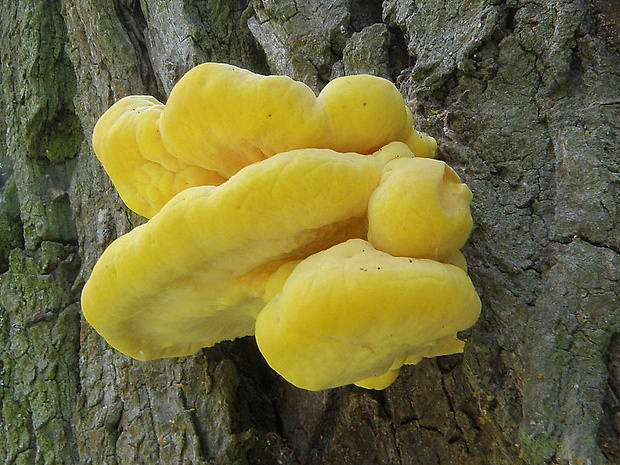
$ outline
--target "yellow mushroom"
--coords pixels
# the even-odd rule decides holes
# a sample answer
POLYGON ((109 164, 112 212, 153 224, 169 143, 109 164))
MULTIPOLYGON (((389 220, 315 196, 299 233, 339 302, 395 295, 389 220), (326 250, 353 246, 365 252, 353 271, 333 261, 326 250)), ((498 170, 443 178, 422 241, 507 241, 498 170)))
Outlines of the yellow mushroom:
POLYGON ((219 186, 201 186, 184 190, 167 203, 159 213, 146 223, 114 241, 99 259, 82 293, 82 309, 87 321, 115 348, 135 358, 145 360, 156 358, 188 355, 221 341, 253 334, 255 318, 265 304, 266 281, 283 263, 303 258, 350 238, 365 236, 367 229, 365 215, 369 197, 379 182, 383 166, 393 158, 412 154, 404 144, 394 143, 370 156, 348 153, 339 153, 326 149, 303 149, 282 153, 243 169, 219 186))
POLYGON ((480 301, 468 276, 461 268, 432 260, 396 257, 374 249, 369 242, 359 239, 352 239, 306 258, 294 268, 282 288, 258 315, 255 335, 260 350, 272 368, 294 385, 309 390, 319 390, 353 383, 381 389, 393 382, 402 363, 417 363, 421 358, 462 351, 462 342, 457 339, 456 333, 469 327, 477 320, 480 309, 480 301))
POLYGON ((228 65, 207 63, 192 70, 175 85, 166 106, 149 96, 128 96, 111 107, 96 125, 93 137, 94 149, 128 207, 152 219, 112 243, 98 261, 81 295, 85 319, 116 349, 140 360, 188 355, 221 341, 256 334, 258 345, 269 364, 292 384, 313 391, 353 383, 366 388, 383 389, 395 380, 403 364, 416 364, 423 358, 464 351, 456 333, 475 323, 481 304, 466 271, 466 262, 459 250, 471 232, 470 191, 445 163, 430 159, 436 151, 435 139, 412 129, 412 116, 394 85, 384 79, 365 75, 336 78, 317 96, 305 85, 282 76, 262 76, 228 65))
POLYGON ((473 224, 470 212, 472 193, 447 164, 438 160, 421 158, 395 160, 387 165, 378 188, 373 192, 368 206, 369 230, 368 239, 378 249, 396 256, 427 258, 443 261, 454 255, 464 244, 470 234, 473 224))
POLYGON ((190 165, 170 155, 163 144, 159 128, 159 121, 165 107, 154 98, 149 96, 133 96, 122 99, 110 108, 99 120, 94 130, 93 141, 95 152, 115 185, 121 198, 131 209, 144 216, 150 218, 161 209, 166 202, 179 192, 187 188, 202 185, 218 185, 226 180, 216 172, 196 165, 190 165))
POLYGON ((244 167, 282 152, 304 148, 325 148, 337 151, 370 154, 393 141, 405 142, 416 156, 433 157, 437 145, 433 138, 412 129, 412 116, 401 95, 392 83, 384 79, 368 75, 347 76, 330 81, 317 98, 310 88, 285 76, 262 76, 227 64, 205 63, 189 71, 174 87, 165 106, 152 97, 132 96, 123 98, 109 109, 95 126, 93 137, 94 149, 128 207, 145 217, 151 217, 175 194, 186 188, 199 185, 218 185, 244 167))

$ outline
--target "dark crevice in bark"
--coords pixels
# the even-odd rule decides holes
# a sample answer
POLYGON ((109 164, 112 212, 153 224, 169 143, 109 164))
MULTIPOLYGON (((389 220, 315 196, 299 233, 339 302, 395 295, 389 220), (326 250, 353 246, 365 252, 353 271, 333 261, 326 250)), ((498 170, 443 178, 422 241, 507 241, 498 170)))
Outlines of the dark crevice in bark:
POLYGON ((350 21, 350 25, 352 32, 356 32, 360 31, 365 27, 378 23, 382 21, 382 3, 376 0, 350 0, 349 10, 351 16, 350 21))
POLYGON ((141 77, 146 93, 152 95, 161 101, 166 101, 158 85, 157 78, 152 66, 148 49, 146 44, 144 32, 147 26, 147 22, 143 13, 139 0, 114 0, 114 5, 122 26, 125 30, 134 50, 139 67, 141 77))
POLYGON ((387 27, 390 35, 390 44, 388 54, 389 59, 388 68, 393 81, 399 84, 407 70, 410 70, 413 65, 410 55, 407 52, 407 48, 405 38, 401 29, 399 28, 391 28, 387 27))
POLYGON ((338 416, 338 412, 341 407, 342 396, 345 389, 341 389, 333 390, 327 394, 327 400, 326 405, 321 415, 314 432, 308 441, 307 450, 312 451, 320 450, 321 447, 324 447, 324 439, 330 435, 335 423, 334 418, 338 416))
POLYGON ((604 401, 603 415, 597 433, 597 442, 606 458, 614 463, 620 463, 620 333, 614 333, 611 340, 606 356, 606 365, 608 373, 608 385, 604 401))
POLYGON ((505 31, 506 35, 509 35, 513 33, 515 26, 515 17, 517 10, 518 9, 512 8, 506 8, 505 13, 505 31))

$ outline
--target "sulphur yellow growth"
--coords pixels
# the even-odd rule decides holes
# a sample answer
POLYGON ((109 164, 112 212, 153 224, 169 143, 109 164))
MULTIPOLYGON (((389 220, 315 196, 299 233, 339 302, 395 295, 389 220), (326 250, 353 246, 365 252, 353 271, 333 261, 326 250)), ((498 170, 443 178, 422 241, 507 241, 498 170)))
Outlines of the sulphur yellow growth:
POLYGON ((255 334, 259 348, 270 366, 288 381, 304 389, 317 390, 353 383, 366 388, 383 389, 395 381, 403 365, 418 363, 422 358, 462 352, 465 344, 456 335, 477 321, 481 303, 467 274, 467 263, 460 250, 471 232, 471 192, 446 163, 431 159, 436 149, 435 139, 412 128, 412 116, 395 86, 385 79, 364 75, 339 78, 329 83, 318 96, 303 84, 282 76, 262 76, 228 65, 207 63, 192 70, 177 83, 165 105, 148 96, 128 96, 111 107, 96 125, 93 138, 94 149, 128 207, 151 219, 113 242, 98 261, 82 293, 83 316, 113 347, 139 360, 189 355, 218 342, 255 334))
POLYGON ((433 259, 443 261, 463 246, 469 235, 472 228, 472 220, 469 207, 472 197, 471 191, 448 165, 438 160, 421 158, 397 160, 391 163, 384 171, 380 185, 372 194, 368 207, 369 229, 369 239, 377 249, 399 256, 433 259))
POLYGON ((244 167, 285 151, 304 148, 326 148, 341 152, 372 153, 390 142, 401 141, 407 144, 416 156, 432 157, 437 145, 433 138, 413 129, 411 113, 400 94, 392 83, 384 79, 368 75, 347 76, 330 81, 317 98, 308 86, 284 76, 262 76, 227 64, 207 63, 190 70, 174 87, 166 105, 149 96, 131 96, 121 99, 104 114, 95 127, 93 137, 94 149, 126 204, 139 214, 150 218, 175 194, 188 187, 207 184, 218 185, 244 167))
POLYGON ((280 293, 274 297, 260 313, 256 323, 256 337, 259 348, 271 366, 296 386, 311 390, 319 390, 367 380, 368 387, 384 387, 395 378, 401 365, 409 361, 416 363, 423 357, 462 351, 462 342, 456 338, 456 333, 471 326, 479 316, 480 302, 468 275, 461 268, 431 260, 392 256, 374 249, 370 243, 360 239, 353 239, 311 256, 297 265, 286 281, 280 293))
POLYGON ((326 149, 306 149, 283 153, 243 169, 221 186, 204 186, 186 189, 171 200, 148 222, 114 241, 99 259, 82 293, 82 309, 87 321, 113 346, 124 353, 143 360, 164 357, 188 355, 217 342, 253 334, 255 318, 265 304, 265 283, 273 272, 285 262, 303 258, 352 237, 360 237, 366 234, 365 214, 369 197, 379 182, 383 166, 391 159, 410 153, 403 144, 382 149, 373 156, 337 153, 326 149))
POLYGON ((95 151, 123 200, 131 209, 142 215, 150 218, 172 197, 186 188, 202 185, 218 185, 226 180, 216 172, 199 166, 186 163, 170 155, 163 143, 159 129, 159 122, 164 106, 151 96, 131 96, 121 100, 111 107, 100 119, 95 127, 93 141, 95 151))

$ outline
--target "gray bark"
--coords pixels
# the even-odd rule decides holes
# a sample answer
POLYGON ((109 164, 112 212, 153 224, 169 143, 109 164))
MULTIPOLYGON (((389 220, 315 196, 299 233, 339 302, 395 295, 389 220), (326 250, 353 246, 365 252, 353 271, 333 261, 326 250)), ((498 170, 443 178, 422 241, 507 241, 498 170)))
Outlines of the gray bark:
POLYGON ((444 0, 440 1, 292 0, 217 1, 213 0, 20 0, 0 5, 0 81, 0 463, 133 464, 137 463, 346 464, 609 464, 620 463, 620 166, 620 3, 616 0, 444 0), (373 73, 395 81, 415 114, 417 126, 440 141, 439 157, 449 163, 472 189, 475 229, 465 250, 470 273, 484 303, 481 319, 468 333, 465 354, 426 360, 405 370, 386 391, 368 391, 351 386, 315 393, 295 389, 268 368, 251 338, 219 344, 190 357, 144 363, 127 358, 114 350, 80 318, 79 293, 100 253, 115 238, 144 221, 125 208, 93 154, 90 141, 95 121, 114 101, 126 95, 148 93, 164 100, 175 82, 191 67, 205 61, 229 62, 261 73, 288 74, 317 90, 340 74, 373 73))

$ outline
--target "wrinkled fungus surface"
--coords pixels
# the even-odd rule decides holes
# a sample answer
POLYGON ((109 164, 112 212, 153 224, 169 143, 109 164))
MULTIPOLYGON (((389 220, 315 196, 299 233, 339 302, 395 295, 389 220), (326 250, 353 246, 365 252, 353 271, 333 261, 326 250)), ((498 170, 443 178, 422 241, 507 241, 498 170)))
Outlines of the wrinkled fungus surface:
POLYGON ((478 317, 481 304, 466 271, 465 259, 459 251, 473 227, 469 209, 472 194, 448 165, 432 158, 437 147, 433 138, 412 128, 412 114, 391 82, 369 75, 341 77, 329 83, 317 98, 307 86, 283 76, 262 76, 228 65, 209 63, 194 68, 177 83, 165 105, 148 96, 129 96, 117 102, 98 120, 93 137, 95 151, 128 207, 151 219, 113 242, 98 261, 82 293, 82 309, 87 320, 115 349, 140 360, 189 355, 219 342, 253 334, 270 367, 299 388, 318 390, 352 383, 380 390, 393 382, 403 364, 415 364, 423 358, 463 351, 457 332, 470 327, 478 317))

